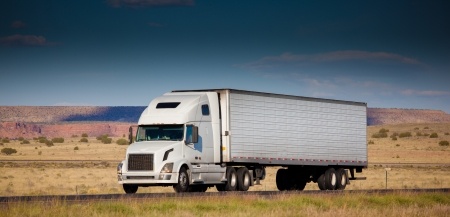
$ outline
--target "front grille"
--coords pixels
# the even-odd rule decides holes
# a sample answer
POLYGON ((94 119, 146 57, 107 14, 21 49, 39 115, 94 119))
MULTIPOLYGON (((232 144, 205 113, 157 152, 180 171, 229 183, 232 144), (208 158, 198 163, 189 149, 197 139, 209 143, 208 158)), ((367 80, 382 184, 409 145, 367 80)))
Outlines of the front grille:
POLYGON ((153 171, 153 154, 130 154, 128 157, 128 171, 153 171))

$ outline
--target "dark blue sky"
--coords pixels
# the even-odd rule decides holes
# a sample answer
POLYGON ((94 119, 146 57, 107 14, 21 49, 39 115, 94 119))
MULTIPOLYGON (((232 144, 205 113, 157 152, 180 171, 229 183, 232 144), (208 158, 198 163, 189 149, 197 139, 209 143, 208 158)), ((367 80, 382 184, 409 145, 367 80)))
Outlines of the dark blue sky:
POLYGON ((296 95, 368 102, 369 107, 421 108, 440 109, 450 113, 450 1, 294 1, 144 0, 81 0, 77 1, 51 0, 46 1, 2 0, 0 6, 0 105, 147 105, 151 99, 165 92, 176 89, 231 88, 296 95))

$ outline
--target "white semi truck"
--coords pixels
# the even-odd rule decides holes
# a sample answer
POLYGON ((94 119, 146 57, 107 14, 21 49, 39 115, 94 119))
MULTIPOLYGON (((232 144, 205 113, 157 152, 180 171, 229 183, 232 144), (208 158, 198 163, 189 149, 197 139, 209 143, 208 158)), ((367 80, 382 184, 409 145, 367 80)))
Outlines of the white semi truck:
POLYGON ((139 187, 160 186, 172 186, 176 192, 203 192, 214 186, 220 191, 246 191, 252 186, 265 178, 265 168, 271 166, 279 167, 276 176, 276 185, 279 190, 303 190, 307 182, 315 182, 321 190, 343 190, 350 180, 365 179, 355 177, 355 172, 359 173, 368 166, 366 134, 366 103, 304 97, 229 89, 209 89, 207 90, 192 90, 172 91, 152 100, 139 119, 136 133, 130 128, 130 145, 127 150, 125 159, 117 166, 118 180, 126 193, 136 193, 139 187))

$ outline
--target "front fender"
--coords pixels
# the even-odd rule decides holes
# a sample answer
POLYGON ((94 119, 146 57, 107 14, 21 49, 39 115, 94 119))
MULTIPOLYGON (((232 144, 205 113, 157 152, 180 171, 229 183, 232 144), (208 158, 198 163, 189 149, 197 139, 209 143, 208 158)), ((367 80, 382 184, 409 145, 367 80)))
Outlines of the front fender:
MULTIPOLYGON (((187 169, 189 177, 191 177, 192 165, 190 162, 185 159, 181 159, 179 160, 174 162, 174 165, 172 173, 175 174, 176 174, 176 180, 178 183, 178 174, 180 170, 183 166, 187 167, 187 169)), ((191 182, 192 178, 191 180, 190 178, 190 184, 191 182)))

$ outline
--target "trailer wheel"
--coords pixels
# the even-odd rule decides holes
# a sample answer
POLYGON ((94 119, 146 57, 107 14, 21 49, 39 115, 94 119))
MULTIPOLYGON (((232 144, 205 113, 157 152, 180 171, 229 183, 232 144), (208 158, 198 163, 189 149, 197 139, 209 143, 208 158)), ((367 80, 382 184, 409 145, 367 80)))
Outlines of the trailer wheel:
POLYGON ((285 169, 278 169, 276 176, 276 184, 279 191, 282 191, 289 190, 288 187, 288 171, 285 169))
POLYGON ((178 193, 188 192, 189 190, 189 177, 187 173, 186 168, 182 167, 179 172, 178 178, 178 182, 175 186, 174 184, 174 190, 178 193))
POLYGON ((137 185, 123 184, 123 188, 126 194, 133 194, 137 192, 138 188, 138 186, 137 185))
POLYGON ((236 170, 232 167, 227 167, 226 173, 227 179, 227 183, 225 185, 225 191, 235 191, 237 187, 237 179, 236 170))
POLYGON ((346 188, 348 176, 347 178, 347 173, 344 168, 339 168, 336 172, 336 176, 337 180, 336 189, 339 190, 344 190, 346 188))
POLYGON ((190 186, 189 192, 206 192, 208 188, 208 186, 204 185, 193 185, 195 186, 190 186))
POLYGON ((220 192, 225 191, 225 184, 218 184, 220 185, 216 185, 217 192, 218 191, 220 192))
POLYGON ((237 170, 237 189, 240 191, 246 191, 249 189, 251 180, 250 179, 250 175, 248 170, 246 167, 242 167, 237 170))
POLYGON ((326 190, 325 179, 325 174, 321 174, 317 180, 317 183, 320 190, 326 190))
POLYGON ((336 172, 334 168, 329 168, 329 169, 325 171, 325 185, 327 190, 334 190, 336 189, 336 185, 337 181, 336 172))
POLYGON ((294 186, 294 189, 292 190, 303 191, 306 186, 307 182, 307 180, 303 178, 299 178, 301 179, 296 180, 296 182, 294 186))

